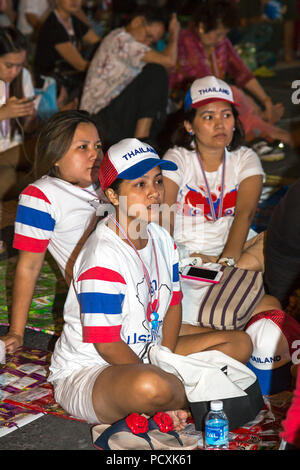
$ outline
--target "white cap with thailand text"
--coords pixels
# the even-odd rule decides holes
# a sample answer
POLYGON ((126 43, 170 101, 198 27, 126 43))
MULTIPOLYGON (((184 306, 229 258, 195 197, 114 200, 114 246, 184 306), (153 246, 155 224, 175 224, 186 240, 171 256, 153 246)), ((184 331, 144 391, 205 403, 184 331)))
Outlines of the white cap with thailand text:
POLYGON ((157 166, 167 170, 177 170, 177 165, 170 161, 161 159, 154 148, 149 145, 134 138, 126 138, 115 144, 110 147, 104 157, 100 167, 98 176, 101 186, 104 192, 117 178, 132 180, 141 177, 153 168, 157 166))
POLYGON ((185 97, 184 104, 185 112, 191 108, 199 108, 205 105, 215 101, 225 101, 230 103, 236 106, 239 105, 234 101, 233 94, 231 88, 227 83, 220 79, 213 76, 207 76, 202 78, 196 79, 192 84, 190 88, 185 97))

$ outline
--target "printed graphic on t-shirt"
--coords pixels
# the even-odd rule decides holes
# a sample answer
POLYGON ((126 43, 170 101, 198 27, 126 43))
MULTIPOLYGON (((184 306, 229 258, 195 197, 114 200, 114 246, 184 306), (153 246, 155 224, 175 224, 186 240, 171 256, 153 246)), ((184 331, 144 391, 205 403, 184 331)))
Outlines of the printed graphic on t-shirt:
MULTIPOLYGON (((184 203, 182 206, 182 215, 187 215, 192 216, 203 215, 207 221, 213 221, 210 206, 209 199, 206 193, 206 189, 200 186, 199 191, 187 185, 185 185, 187 192, 184 197, 184 203)), ((238 186, 235 187, 235 188, 228 192, 224 194, 223 202, 223 206, 222 210, 221 217, 226 216, 234 216, 236 203, 238 186)), ((211 197, 215 213, 218 214, 219 210, 220 201, 221 187, 217 186, 215 191, 211 191, 211 197)))
MULTIPOLYGON (((145 276, 139 277, 134 286, 134 291, 129 297, 138 300, 130 303, 130 312, 124 311, 125 297, 129 295, 128 290, 132 291, 122 275, 113 269, 97 266, 84 271, 77 280, 77 289, 83 324, 83 337, 85 342, 102 343, 115 342, 123 340, 129 345, 146 344, 139 352, 139 357, 143 356, 147 343, 154 342, 160 337, 163 320, 166 310, 166 305, 175 304, 181 301, 181 291, 172 291, 171 286, 161 283, 158 287, 158 279, 151 279, 151 299, 145 276)), ((172 277, 173 284, 179 282, 178 263, 174 263, 172 277)))

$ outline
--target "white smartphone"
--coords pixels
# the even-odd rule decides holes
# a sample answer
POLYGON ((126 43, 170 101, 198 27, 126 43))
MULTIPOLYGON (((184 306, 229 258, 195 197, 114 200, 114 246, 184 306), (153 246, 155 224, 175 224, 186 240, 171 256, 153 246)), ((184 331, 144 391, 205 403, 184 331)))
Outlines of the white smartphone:
POLYGON ((219 283, 223 275, 223 271, 214 270, 206 268, 193 266, 186 266, 183 270, 181 274, 182 278, 197 280, 205 282, 215 283, 219 283))

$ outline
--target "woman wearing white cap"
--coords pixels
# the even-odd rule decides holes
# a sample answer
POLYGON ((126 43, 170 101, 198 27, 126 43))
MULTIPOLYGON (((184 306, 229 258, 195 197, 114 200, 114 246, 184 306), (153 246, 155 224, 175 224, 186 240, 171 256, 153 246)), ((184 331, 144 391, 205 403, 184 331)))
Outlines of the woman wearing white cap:
MULTIPOLYGON (((208 76, 194 81, 185 98, 185 115, 173 139, 175 146, 167 151, 164 158, 173 161, 178 167, 177 171, 163 171, 165 189, 166 193, 165 202, 172 208, 170 229, 179 250, 182 263, 191 257, 198 258, 197 265, 204 263, 206 267, 214 263, 255 271, 264 270, 263 247, 263 234, 257 235, 250 227, 261 192, 264 173, 259 159, 253 150, 241 145, 243 140, 243 128, 238 118, 238 114, 231 89, 227 83, 213 76, 208 76)), ((195 307, 191 308, 193 297, 184 293, 183 312, 183 321, 189 323, 195 307)), ((271 296, 264 296, 257 306, 258 311, 276 308, 280 308, 280 304, 271 296)), ((200 305, 200 290, 197 289, 197 305, 200 305)), ((202 297, 207 289, 207 283, 201 291, 202 297)))
POLYGON ((275 125, 284 114, 284 108, 281 102, 274 104, 252 72, 236 51, 228 37, 229 30, 237 27, 239 23, 239 6, 237 0, 208 0, 198 2, 193 15, 193 22, 186 28, 181 30, 178 41, 178 54, 177 63, 170 75, 170 87, 174 94, 186 89, 187 85, 197 78, 201 78, 207 75, 214 75, 223 80, 229 76, 234 84, 232 88, 235 101, 239 103, 241 120, 245 129, 246 137, 248 143, 258 136, 261 140, 261 156, 262 160, 280 159, 284 156, 274 141, 279 140, 291 145, 291 133, 275 125), (269 151, 266 155, 266 144, 263 152, 262 142, 267 144, 269 151), (274 149, 271 154, 270 142, 274 142, 274 149), (254 97, 255 101, 249 97, 254 97))
MULTIPOLYGON (((258 157, 251 149, 242 146, 243 131, 234 102, 232 91, 228 84, 212 75, 194 81, 185 98, 185 113, 179 128, 173 137, 174 147, 168 150, 164 158, 174 161, 179 169, 175 172, 163 171, 166 191, 166 202, 171 206, 177 202, 177 211, 172 230, 176 243, 184 248, 186 256, 200 256, 203 261, 219 262, 252 270, 263 270, 262 250, 255 251, 254 256, 245 253, 245 248, 249 245, 245 242, 250 235, 256 235, 249 229, 255 212, 261 192, 264 172, 258 157), (195 230, 198 226, 203 230, 195 230)), ((261 249, 262 241, 261 236, 258 243, 261 249)))
MULTIPOLYGON (((51 363, 49 380, 54 386, 56 401, 72 415, 94 423, 101 422, 115 425, 100 425, 95 432, 95 446, 102 448, 119 448, 112 435, 124 429, 134 417, 123 419, 132 413, 144 413, 150 416, 170 409, 176 430, 185 426, 187 413, 183 410, 187 405, 183 384, 176 376, 148 363, 148 353, 151 345, 158 343, 181 355, 213 348, 244 362, 251 352, 252 346, 248 336, 243 332, 210 332, 206 334, 178 338, 181 321, 181 292, 179 280, 177 249, 168 232, 159 225, 159 207, 165 198, 161 169, 176 170, 176 165, 166 160, 161 160, 153 148, 135 139, 125 139, 110 147, 104 158, 98 175, 102 188, 115 211, 100 222, 85 244, 74 265, 73 278, 64 311, 65 325, 61 336, 56 344, 51 363)), ((131 449, 150 449, 149 443, 131 434, 127 443, 131 449)), ((184 446, 195 446, 195 442, 184 438, 184 446)), ((151 442, 155 447, 153 434, 149 432, 151 442)), ((178 441, 173 437, 173 445, 178 446, 178 441)))

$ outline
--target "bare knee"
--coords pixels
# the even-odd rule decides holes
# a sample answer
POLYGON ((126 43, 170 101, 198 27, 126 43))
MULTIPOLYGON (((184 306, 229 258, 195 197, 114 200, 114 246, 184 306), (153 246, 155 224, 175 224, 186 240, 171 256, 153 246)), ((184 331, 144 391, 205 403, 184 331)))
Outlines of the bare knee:
POLYGON ((237 341, 238 353, 238 360, 243 363, 244 363, 248 362, 253 350, 253 345, 250 337, 246 332, 242 331, 235 331, 237 341))
POLYGON ((219 346, 214 348, 221 351, 233 358, 243 363, 247 363, 251 355, 253 348, 252 342, 250 337, 245 331, 237 330, 232 331, 225 331, 222 337, 223 342, 221 342, 219 346))
POLYGON ((131 388, 131 392, 133 392, 139 397, 143 397, 145 404, 149 404, 159 409, 170 402, 173 398, 173 391, 165 373, 155 366, 149 365, 143 372, 138 375, 134 383, 131 388))

